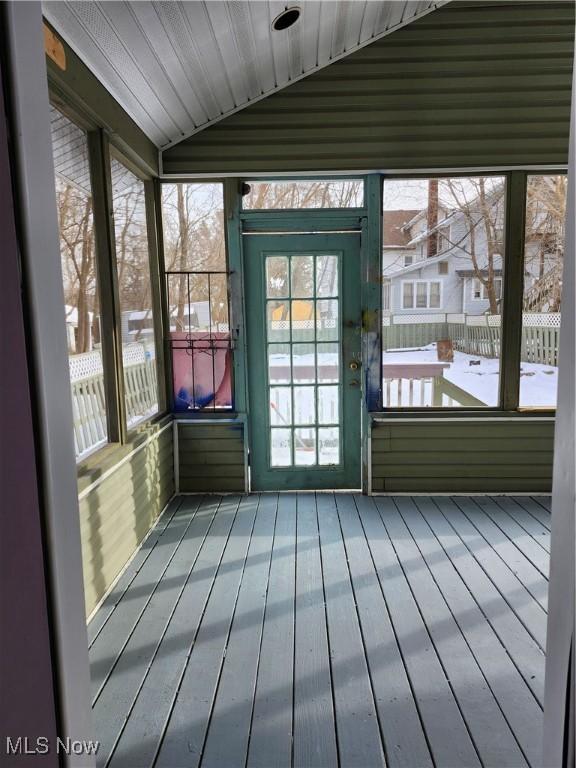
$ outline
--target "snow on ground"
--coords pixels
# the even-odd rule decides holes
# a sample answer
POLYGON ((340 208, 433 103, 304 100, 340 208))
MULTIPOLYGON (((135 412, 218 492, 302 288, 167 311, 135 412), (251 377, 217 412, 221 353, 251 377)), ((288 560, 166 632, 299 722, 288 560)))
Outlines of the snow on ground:
MULTIPOLYGON (((444 375, 447 379, 489 406, 497 406, 498 400, 500 360, 454 351, 454 360, 444 371, 444 375), (479 361, 480 365, 470 365, 470 361, 479 361)), ((557 377, 558 369, 552 366, 530 363, 521 363, 521 390, 520 405, 527 407, 539 407, 554 406, 556 401, 557 377)), ((383 353, 383 364, 420 363, 433 363, 438 361, 435 343, 421 348, 412 348, 404 350, 389 350, 383 353)))

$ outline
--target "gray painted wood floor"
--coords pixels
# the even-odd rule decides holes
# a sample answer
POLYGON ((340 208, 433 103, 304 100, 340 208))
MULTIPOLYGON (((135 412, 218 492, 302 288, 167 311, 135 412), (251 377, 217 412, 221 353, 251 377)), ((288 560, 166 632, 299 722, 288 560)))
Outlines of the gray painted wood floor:
POLYGON ((368 497, 339 493, 185 497, 175 499, 89 625, 93 701, 96 735, 101 742, 98 765, 119 768, 229 768, 290 766, 313 768, 404 766, 408 768, 488 766, 498 768, 540 765, 550 517, 548 497, 368 497))

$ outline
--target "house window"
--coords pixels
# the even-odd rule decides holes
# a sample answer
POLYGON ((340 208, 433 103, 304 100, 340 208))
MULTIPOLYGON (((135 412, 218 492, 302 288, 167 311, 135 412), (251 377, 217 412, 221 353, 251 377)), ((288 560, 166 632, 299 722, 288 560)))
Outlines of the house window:
POLYGON ((225 240, 224 197, 222 182, 197 183, 164 184, 162 188, 163 233, 168 300, 170 316, 170 336, 172 352, 174 408, 178 411, 232 409, 232 350, 229 319, 228 278, 225 240))
POLYGON ((410 254, 405 254, 404 257, 404 266, 409 266, 413 264, 413 255, 412 253, 410 254))
POLYGON ((449 272, 449 266, 447 261, 443 261, 438 263, 438 274, 441 275, 447 275, 449 272))
POLYGON ((402 309, 439 309, 441 305, 441 285, 440 281, 404 281, 402 294, 403 298, 402 309))
MULTIPOLYGON (((484 282, 478 278, 473 278, 472 285, 472 299, 479 300, 488 301, 490 297, 490 282, 484 282)), ((502 278, 498 277, 493 277, 493 291, 495 299, 498 301, 502 298, 502 278)), ((488 281, 488 277, 484 280, 488 281)))
POLYGON ((93 201, 90 177, 87 138, 86 133, 57 110, 51 106, 51 128, 63 283, 74 425, 75 456, 79 460, 107 441, 107 421, 100 327, 100 307, 93 218, 93 201))
POLYGON ((384 280, 382 287, 382 307, 383 311, 389 311, 391 306, 390 301, 391 284, 389 280, 384 280))
POLYGON ((551 175, 529 175, 527 182, 526 223, 525 232, 523 314, 519 404, 521 408, 555 408, 557 396, 559 336, 562 305, 562 282, 564 259, 567 177, 563 174, 551 175))
POLYGON ((127 427, 131 428, 158 412, 157 353, 154 332, 155 321, 152 300, 150 254, 146 218, 145 183, 113 155, 110 161, 117 275, 122 328, 122 336, 125 408, 127 427))

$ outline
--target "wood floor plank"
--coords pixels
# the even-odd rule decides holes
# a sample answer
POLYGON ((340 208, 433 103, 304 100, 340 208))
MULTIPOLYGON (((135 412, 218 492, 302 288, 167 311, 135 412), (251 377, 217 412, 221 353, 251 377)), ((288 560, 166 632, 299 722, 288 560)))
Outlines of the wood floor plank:
POLYGON ((316 500, 329 641, 337 733, 337 742, 341 768, 378 768, 386 765, 377 715, 359 622, 351 587, 334 494, 321 493, 316 495, 316 500))
POLYGON ((292 755, 294 648, 294 618, 296 551, 296 494, 280 494, 278 501, 278 508, 266 604, 255 699, 251 729, 247 768, 290 768, 292 755))
MULTIPOLYGON (((514 766, 526 765, 519 747, 502 714, 484 673, 469 645, 463 628, 457 622, 451 609, 449 598, 440 588, 439 579, 454 592, 463 591, 468 593, 448 559, 442 557, 436 542, 428 527, 412 530, 418 522, 413 519, 418 513, 411 499, 405 497, 398 499, 388 498, 378 505, 388 532, 434 643, 436 651, 442 662, 483 765, 514 766), (433 572, 426 564, 434 567, 433 572)), ((498 642, 485 621, 488 634, 484 642, 498 642)), ((512 664, 507 660, 511 671, 515 672, 512 664)))
POLYGON ((493 739, 492 750, 502 749, 501 755, 480 752, 486 765, 515 765, 524 758, 518 755, 518 744, 522 748, 523 754, 532 765, 537 764, 541 754, 541 735, 542 711, 526 681, 522 677, 481 608, 491 605, 487 615, 493 620, 497 608, 512 615, 510 608, 503 602, 498 606, 494 587, 488 588, 486 577, 435 504, 430 500, 415 497, 414 501, 398 498, 397 505, 457 622, 489 686, 493 698, 492 711, 480 711, 468 721, 470 729, 478 728, 484 739, 493 739), (486 588, 487 593, 479 608, 479 596, 474 587, 486 588))
POLYGON ((542 505, 544 509, 546 509, 550 514, 552 511, 552 497, 548 495, 543 496, 532 496, 532 498, 538 503, 542 505))
POLYGON ((130 586, 152 551, 174 515, 182 503, 183 497, 174 497, 168 505, 138 549, 134 556, 103 601, 87 626, 89 648, 91 648, 101 630, 128 591, 130 586))
POLYGON ((453 692, 398 559, 379 512, 374 499, 361 496, 354 496, 368 543, 407 669, 410 676, 431 751, 436 765, 448 768, 480 765, 480 761, 465 724, 453 692))
POLYGON ((199 765, 206 732, 230 630, 246 557, 252 534, 258 503, 258 496, 247 496, 242 498, 205 612, 192 649, 155 763, 156 768, 194 767, 199 765))
POLYGON ((182 503, 132 583, 130 589, 129 599, 124 601, 122 611, 115 611, 107 621, 90 650, 90 665, 92 700, 95 703, 107 679, 122 653, 122 649, 130 637, 170 563, 197 511, 202 503, 203 497, 189 497, 183 499, 182 503))
POLYGON ((295 624, 293 764, 295 768, 305 768, 309 766, 338 766, 331 675, 317 522, 314 495, 309 493, 298 493, 297 499, 296 615, 295 624))
POLYGON ((505 534, 483 511, 470 497, 454 496, 452 499, 468 519, 499 555, 509 566, 530 593, 547 612, 548 605, 548 585, 547 580, 542 574, 505 534))
POLYGON ((93 717, 100 743, 96 764, 104 767, 117 739, 119 726, 128 716, 135 698, 143 682, 203 543, 218 509, 218 501, 204 500, 200 505, 151 598, 141 615, 137 624, 124 647, 116 665, 114 672, 106 682, 93 708, 93 717))
POLYGON ((214 584, 215 579, 236 515, 240 498, 226 496, 221 499, 216 517, 204 542, 156 653, 113 754, 109 768, 149 768, 153 763, 189 656, 195 640, 204 610, 214 584))
POLYGON ((550 530, 543 525, 534 517, 521 506, 512 499, 508 497, 492 497, 492 500, 502 509, 549 554, 550 552, 550 530))
POLYGON ((262 631, 277 509, 277 494, 263 494, 260 498, 257 516, 245 566, 217 692, 213 707, 202 758, 202 768, 244 768, 246 762, 258 667, 262 631))
POLYGON ((426 517, 433 531, 440 538, 440 543, 452 548, 451 558, 454 566, 467 586, 477 604, 488 621, 541 706, 543 706, 544 688, 544 652, 531 637, 516 615, 511 611, 510 607, 477 563, 469 554, 467 550, 444 518, 436 513, 436 509, 426 508, 426 517))
POLYGON ((485 513, 505 534, 515 545, 532 563, 541 573, 544 577, 548 578, 549 570, 549 555, 540 544, 533 539, 526 531, 526 530, 508 515, 504 513, 500 507, 488 497, 476 497, 475 502, 485 513))
POLYGON ((545 508, 533 497, 522 496, 510 497, 521 507, 534 517, 545 527, 550 531, 551 529, 551 513, 545 508))
POLYGON ((359 518, 354 499, 350 494, 336 494, 336 503, 344 540, 345 552, 349 567, 354 597, 357 607, 375 699, 385 746, 386 760, 389 768, 432 768, 432 760, 410 683, 370 553, 359 518))
MULTIPOLYGON (((507 602, 542 650, 545 650, 546 644, 547 616, 544 610, 504 561, 492 548, 452 500, 445 497, 433 497, 433 500, 462 541, 507 602)), ((447 550, 451 557, 453 552, 447 550)))

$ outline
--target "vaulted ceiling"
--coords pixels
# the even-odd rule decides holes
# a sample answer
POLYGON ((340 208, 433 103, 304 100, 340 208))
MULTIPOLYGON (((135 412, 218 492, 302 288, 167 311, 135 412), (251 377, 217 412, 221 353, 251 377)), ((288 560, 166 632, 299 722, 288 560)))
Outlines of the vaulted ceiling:
POLYGON ((271 0, 201 0, 138 2, 92 2, 51 0, 42 4, 46 18, 101 81, 126 111, 158 147, 165 148, 348 54, 445 4, 446 0, 308 0, 288 4, 271 0), (286 8, 298 4, 302 12, 295 25, 284 31, 273 31, 272 22, 286 8))

